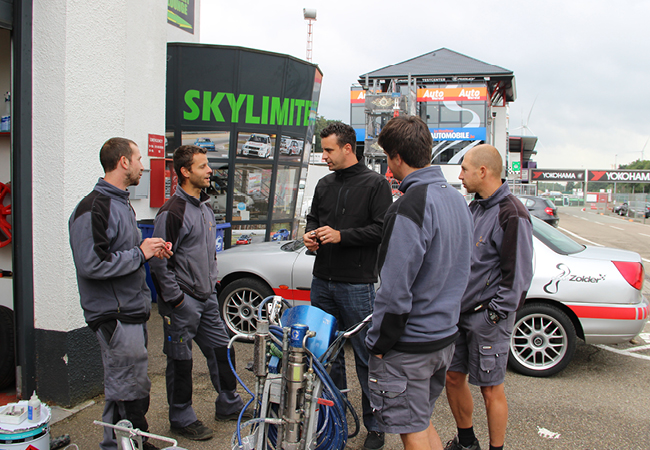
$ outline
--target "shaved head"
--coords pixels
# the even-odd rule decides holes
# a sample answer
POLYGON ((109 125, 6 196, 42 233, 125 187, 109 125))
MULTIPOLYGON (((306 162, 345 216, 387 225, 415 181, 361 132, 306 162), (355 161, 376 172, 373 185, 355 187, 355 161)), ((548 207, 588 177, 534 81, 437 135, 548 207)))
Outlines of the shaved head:
POLYGON ((461 164, 461 171, 459 178, 469 193, 475 193, 479 194, 481 198, 486 198, 493 194, 502 183, 501 178, 502 168, 502 159, 500 153, 494 146, 483 144, 470 149, 465 155, 461 164))
POLYGON ((501 156, 498 150, 493 146, 486 144, 481 144, 469 150, 465 155, 464 160, 469 162, 473 167, 477 168, 484 166, 492 177, 501 178, 503 164, 501 156))

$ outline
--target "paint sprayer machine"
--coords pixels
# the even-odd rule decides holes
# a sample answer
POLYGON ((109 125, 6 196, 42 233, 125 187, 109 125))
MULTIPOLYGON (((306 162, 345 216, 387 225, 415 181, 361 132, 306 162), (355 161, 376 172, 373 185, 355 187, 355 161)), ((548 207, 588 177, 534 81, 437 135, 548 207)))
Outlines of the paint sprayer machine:
POLYGON ((230 341, 229 349, 236 340, 254 340, 254 353, 253 370, 256 380, 254 393, 249 390, 235 372, 239 381, 252 397, 247 404, 254 403, 254 418, 241 424, 241 413, 232 441, 232 450, 315 450, 327 450, 344 449, 348 438, 356 436, 359 431, 359 418, 347 398, 335 386, 328 373, 330 366, 334 362, 346 340, 362 330, 371 319, 371 315, 349 330, 338 333, 336 318, 313 306, 303 305, 291 307, 287 301, 278 296, 266 297, 259 307, 257 332, 253 335, 236 336, 230 341), (345 410, 350 411, 355 423, 355 431, 349 435, 345 410), (249 434, 243 435, 243 430, 250 430, 249 434))
MULTIPOLYGON (((359 418, 346 396, 342 394, 333 383, 328 372, 346 341, 366 327, 372 316, 367 317, 361 322, 345 332, 337 331, 337 322, 334 317, 315 307, 307 305, 292 306, 280 296, 270 296, 263 300, 258 309, 258 323, 255 335, 234 335, 228 346, 228 359, 238 381, 252 397, 240 413, 231 443, 232 450, 343 450, 348 440, 359 433, 359 418), (236 340, 254 342, 254 357, 252 371, 255 377, 255 392, 251 391, 244 383, 234 369, 230 355, 230 349, 236 340), (253 403, 254 418, 242 423, 243 412, 253 403), (346 411, 349 411, 355 423, 355 432, 348 434, 346 411)), ((114 425, 95 421, 97 425, 113 428, 118 438, 118 450, 142 450, 142 437, 157 439, 173 443, 164 450, 179 449, 175 440, 134 429, 127 420, 114 425)))

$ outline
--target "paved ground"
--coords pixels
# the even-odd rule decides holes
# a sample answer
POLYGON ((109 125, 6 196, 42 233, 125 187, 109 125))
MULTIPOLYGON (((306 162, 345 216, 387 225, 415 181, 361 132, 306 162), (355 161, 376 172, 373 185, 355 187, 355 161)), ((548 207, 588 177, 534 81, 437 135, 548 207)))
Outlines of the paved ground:
MULTIPOLYGON (((585 344, 580 340, 573 361, 563 372, 546 379, 524 377, 508 370, 506 382, 510 411, 507 448, 520 450, 609 449, 649 449, 650 424, 647 415, 650 398, 650 361, 585 344)), ((213 420, 215 394, 209 380, 204 358, 198 353, 194 362, 194 403, 199 417, 216 431, 213 440, 196 443, 179 438, 179 446, 189 449, 229 449, 235 425, 231 423, 218 423, 213 420)), ((161 320, 154 310, 150 324, 150 376, 152 380, 151 408, 148 416, 152 433, 169 436, 164 378, 164 356, 161 351, 162 333, 161 320)), ((69 434, 80 449, 96 449, 101 438, 101 428, 91 423, 101 418, 103 399, 99 396, 88 406, 76 413, 53 424, 52 435, 69 434)), ((436 406, 432 419, 444 443, 455 434, 455 425, 444 392, 436 406)), ((487 449, 487 433, 483 403, 478 389, 472 389, 475 402, 475 428, 483 446, 487 449)), ((253 358, 251 345, 236 343, 239 372, 247 384, 252 385, 253 375, 242 368, 253 358)), ((349 380, 353 405, 360 411, 359 392, 355 377, 351 376, 349 380)), ((386 450, 402 449, 398 436, 388 435, 386 450)), ((347 449, 360 449, 366 434, 363 430, 360 436, 349 441, 347 449)), ((577 219, 583 226, 574 228, 574 232, 585 232, 584 221, 577 219)), ((620 350, 628 350, 630 346, 644 343, 618 345, 620 350)), ((560 225, 568 227, 571 222, 564 216, 560 225)), ((348 351, 348 367, 355 367, 348 351)), ((646 282, 646 296, 650 284, 646 282)))

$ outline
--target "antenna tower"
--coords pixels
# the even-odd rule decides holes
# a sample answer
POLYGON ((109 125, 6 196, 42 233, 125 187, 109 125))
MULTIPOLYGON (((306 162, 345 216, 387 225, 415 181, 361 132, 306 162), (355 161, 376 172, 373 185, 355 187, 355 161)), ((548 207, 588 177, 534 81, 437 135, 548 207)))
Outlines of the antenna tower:
POLYGON ((312 62, 313 44, 313 22, 316 21, 316 16, 317 14, 316 9, 303 8, 303 13, 304 19, 308 21, 308 25, 307 46, 306 58, 308 62, 312 62))

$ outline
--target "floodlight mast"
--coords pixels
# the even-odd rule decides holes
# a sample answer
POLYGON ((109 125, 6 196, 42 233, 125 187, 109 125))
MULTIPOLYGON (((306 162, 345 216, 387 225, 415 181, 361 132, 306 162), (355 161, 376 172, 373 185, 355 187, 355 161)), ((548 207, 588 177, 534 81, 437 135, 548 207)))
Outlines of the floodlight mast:
POLYGON ((303 13, 304 19, 308 21, 307 51, 306 58, 308 62, 312 62, 313 44, 313 21, 316 21, 317 12, 316 9, 303 8, 303 13))

